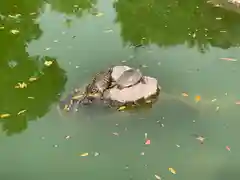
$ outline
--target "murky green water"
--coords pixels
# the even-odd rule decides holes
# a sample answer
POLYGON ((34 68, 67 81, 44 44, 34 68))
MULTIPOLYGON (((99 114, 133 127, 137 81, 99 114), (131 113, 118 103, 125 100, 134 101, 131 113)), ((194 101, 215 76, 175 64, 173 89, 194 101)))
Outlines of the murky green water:
POLYGON ((240 87, 239 80, 240 74, 240 53, 239 48, 240 14, 217 7, 200 0, 187 1, 121 0, 116 2, 103 0, 50 0, 46 1, 10 0, 0 2, 0 39, 1 43, 0 60, 0 114, 11 114, 11 116, 1 119, 0 150, 0 177, 5 180, 76 179, 94 180, 99 179, 113 179, 120 180, 127 179, 148 180, 155 179, 154 174, 169 180, 177 179, 182 180, 190 179, 201 180, 238 180, 240 160, 239 129, 239 105, 234 104, 240 99, 240 87), (65 96, 75 87, 80 87, 87 83, 93 74, 111 65, 124 63, 134 67, 140 67, 145 74, 158 78, 162 89, 159 100, 152 108, 133 112, 118 112, 108 109, 84 108, 74 114, 60 114, 56 108, 58 101, 65 96), (207 138, 202 145, 192 134, 202 135, 207 138), (151 145, 144 145, 144 136, 146 132, 151 141, 151 145), (27 83, 27 88, 15 88, 17 83, 27 83), (135 45, 142 44, 146 46, 135 49, 131 48, 131 44, 135 45), (233 58, 239 61, 224 61, 219 58, 233 58), (196 103, 194 99, 197 94, 201 96, 200 102, 196 103), (178 173, 174 175, 167 169, 171 167, 178 173), (49 66, 44 65, 45 60, 54 62, 49 66), (86 158, 79 155, 86 152, 90 153, 86 158), (30 77, 37 77, 36 81, 29 82, 30 77), (181 96, 184 91, 189 97, 181 96), (120 136, 112 135, 116 131, 120 136), (229 152, 225 146, 231 147, 229 152))

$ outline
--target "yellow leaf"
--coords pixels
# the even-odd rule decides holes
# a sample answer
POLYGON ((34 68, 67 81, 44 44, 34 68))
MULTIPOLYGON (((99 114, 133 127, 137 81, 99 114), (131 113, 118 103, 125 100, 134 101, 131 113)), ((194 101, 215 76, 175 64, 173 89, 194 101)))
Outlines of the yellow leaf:
POLYGON ((126 106, 122 106, 117 109, 120 111, 126 109, 126 106))
POLYGON ((53 61, 45 61, 44 64, 45 66, 49 66, 52 65, 53 61))
POLYGON ((12 115, 5 113, 7 114, 0 114, 0 118, 6 118, 11 116, 12 115))
POLYGON ((24 82, 20 83, 17 83, 17 85, 15 85, 15 88, 26 88, 27 86, 28 85, 24 82))
POLYGON ((84 96, 82 95, 78 95, 74 96, 71 98, 76 100, 81 98, 82 97, 84 96))
POLYGON ((84 153, 82 154, 79 155, 83 157, 90 155, 87 153, 84 153))
POLYGON ((26 109, 24 110, 22 110, 17 113, 19 115, 27 111, 26 109))
POLYGON ((30 77, 29 80, 31 82, 37 80, 37 78, 35 77, 30 77))
POLYGON ((175 170, 172 168, 168 168, 169 170, 172 174, 176 174, 176 170, 175 170))

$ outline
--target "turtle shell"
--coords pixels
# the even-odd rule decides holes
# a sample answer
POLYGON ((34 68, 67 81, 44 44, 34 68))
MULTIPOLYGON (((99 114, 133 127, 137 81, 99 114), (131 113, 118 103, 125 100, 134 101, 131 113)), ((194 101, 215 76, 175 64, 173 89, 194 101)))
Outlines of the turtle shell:
POLYGON ((130 69, 123 72, 123 73, 116 82, 117 86, 120 88, 124 88, 132 86, 138 83, 142 78, 143 77, 141 72, 139 71, 141 70, 132 69, 130 69))

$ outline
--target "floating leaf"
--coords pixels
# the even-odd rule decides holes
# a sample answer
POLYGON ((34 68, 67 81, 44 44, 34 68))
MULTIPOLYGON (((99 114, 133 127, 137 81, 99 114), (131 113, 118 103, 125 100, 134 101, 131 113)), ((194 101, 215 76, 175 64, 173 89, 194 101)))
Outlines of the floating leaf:
POLYGON ((12 34, 17 34, 21 31, 14 29, 10 31, 12 34))
POLYGON ((226 150, 231 151, 231 148, 228 146, 226 146, 226 150))
POLYGON ((22 114, 28 110, 25 109, 20 111, 16 114, 18 115, 22 114))
POLYGON ((102 12, 99 12, 94 16, 99 17, 100 17, 104 15, 102 12))
POLYGON ((45 61, 44 64, 45 66, 49 66, 53 64, 53 61, 45 61))
POLYGON ((26 88, 27 86, 28 85, 24 82, 20 83, 17 83, 17 85, 15 85, 15 88, 26 88))
POLYGON ((5 113, 7 114, 0 114, 0 118, 6 118, 11 116, 12 115, 5 113))
POLYGON ((172 174, 176 174, 176 170, 175 170, 172 168, 168 168, 169 170, 172 174))
POLYGON ((195 95, 195 101, 198 102, 201 100, 201 96, 197 95, 196 97, 195 95))
POLYGON ((161 177, 155 174, 156 175, 154 175, 157 180, 161 180, 161 177))
POLYGON ((89 153, 82 153, 84 154, 80 154, 80 156, 84 157, 89 155, 89 153))
POLYGON ((182 96, 187 97, 188 97, 188 94, 184 92, 183 91, 182 96))
POLYGON ((30 77, 29 80, 30 82, 35 81, 38 79, 35 77, 30 77))
POLYGON ((126 106, 121 106, 117 109, 120 111, 126 109, 126 106))

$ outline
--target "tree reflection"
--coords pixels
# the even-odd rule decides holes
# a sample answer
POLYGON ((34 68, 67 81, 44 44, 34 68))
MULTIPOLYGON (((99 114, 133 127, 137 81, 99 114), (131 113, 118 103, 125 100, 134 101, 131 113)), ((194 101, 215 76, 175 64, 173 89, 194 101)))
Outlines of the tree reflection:
POLYGON ((81 17, 83 14, 85 10, 91 10, 94 6, 96 4, 97 0, 67 0, 69 1, 61 0, 48 0, 48 1, 51 5, 53 9, 57 11, 62 12, 68 15, 74 15, 78 17, 81 17))
POLYGON ((26 51, 26 46, 32 39, 36 39, 40 37, 42 33, 38 24, 35 23, 35 19, 39 12, 39 7, 42 7, 42 1, 39 0, 33 1, 24 0, 26 1, 10 0, 12 1, 0 1, 1 23, 0 36, 0 40, 2 43, 0 57, 0 82, 1 86, 0 91, 0 114, 7 113, 11 114, 11 117, 4 119, 0 119, 3 126, 3 130, 9 135, 21 132, 26 129, 29 120, 35 120, 43 116, 48 112, 49 108, 53 102, 58 100, 59 98, 58 94, 63 91, 66 80, 65 72, 58 66, 57 62, 55 62, 49 67, 43 66, 43 61, 51 59, 50 57, 30 57, 26 51), (14 88, 18 82, 27 82, 31 76, 37 77, 39 79, 29 84, 27 88, 19 89, 14 88), (12 29, 20 31, 18 34, 11 34, 12 29), (25 113, 18 115, 18 111, 26 110, 25 113))
POLYGON ((162 0, 164 1, 152 0, 148 1, 144 0, 120 0, 114 3, 114 7, 117 13, 116 23, 117 22, 121 23, 121 34, 125 43, 139 44, 143 44, 145 45, 153 43, 165 47, 186 43, 191 47, 197 46, 199 50, 203 52, 207 49, 209 45, 219 47, 225 49, 234 46, 239 46, 240 38, 238 31, 240 27, 240 15, 223 9, 218 7, 214 7, 204 1, 200 0, 186 1, 182 0, 178 1, 174 0, 162 0))

